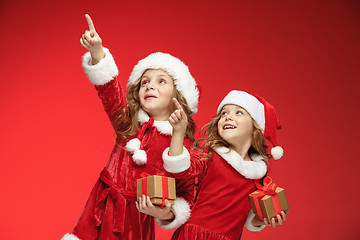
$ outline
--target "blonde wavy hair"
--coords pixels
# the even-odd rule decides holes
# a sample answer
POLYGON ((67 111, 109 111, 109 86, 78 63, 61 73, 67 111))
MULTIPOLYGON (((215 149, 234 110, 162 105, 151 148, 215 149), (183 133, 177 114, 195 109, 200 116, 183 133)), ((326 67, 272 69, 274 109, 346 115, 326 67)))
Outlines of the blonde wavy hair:
MULTIPOLYGON (((194 146, 196 149, 200 149, 204 150, 206 148, 210 149, 207 158, 211 158, 215 147, 225 147, 230 148, 230 144, 223 139, 218 133, 218 123, 221 117, 221 111, 216 117, 212 118, 212 120, 201 129, 200 134, 206 129, 205 134, 207 136, 194 141, 194 146)), ((254 153, 260 154, 266 161, 271 157, 266 153, 267 147, 265 144, 265 139, 263 136, 262 130, 258 126, 252 118, 253 127, 253 131, 252 135, 251 146, 248 152, 249 154, 254 153)))
MULTIPOLYGON (((126 107, 122 107, 115 112, 115 119, 112 123, 114 129, 117 134, 117 140, 122 140, 126 138, 135 134, 138 130, 139 125, 138 120, 138 116, 141 105, 139 98, 140 83, 141 83, 140 79, 133 84, 128 87, 128 91, 126 97, 128 103, 126 107)), ((187 116, 188 120, 188 124, 186 132, 186 137, 192 141, 194 141, 195 122, 192 118, 192 113, 188 105, 186 100, 182 94, 178 91, 174 85, 173 97, 177 99, 187 116)), ((176 109, 174 102, 171 106, 171 112, 176 109)))

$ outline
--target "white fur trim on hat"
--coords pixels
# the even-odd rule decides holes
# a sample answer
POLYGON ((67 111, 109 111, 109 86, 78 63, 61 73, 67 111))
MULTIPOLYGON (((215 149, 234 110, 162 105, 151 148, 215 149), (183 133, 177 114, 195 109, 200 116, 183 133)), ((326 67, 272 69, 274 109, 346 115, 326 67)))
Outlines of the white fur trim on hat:
POLYGON ((247 111, 257 124, 264 132, 265 128, 265 118, 264 105, 257 99, 252 95, 243 91, 234 90, 230 92, 229 92, 219 105, 217 110, 217 114, 220 114, 219 113, 223 107, 224 106, 228 104, 233 104, 239 106, 243 108, 247 111))
POLYGON ((273 147, 271 150, 271 153, 272 157, 276 160, 280 159, 283 155, 284 152, 281 146, 275 146, 277 147, 273 147))
POLYGON ((190 167, 190 155, 188 151, 184 146, 183 149, 183 153, 177 156, 169 156, 169 150, 170 148, 169 147, 165 149, 162 156, 164 161, 164 169, 169 172, 172 173, 178 173, 182 172, 186 170, 190 167))
POLYGON ((267 226, 265 225, 264 225, 257 227, 255 226, 251 223, 253 219, 255 216, 255 215, 252 209, 251 209, 245 224, 246 228, 250 231, 254 232, 258 232, 262 230, 267 226))
POLYGON ((70 234, 68 233, 64 235, 61 239, 62 240, 81 240, 73 234, 70 234))
POLYGON ((92 61, 91 57, 90 52, 88 52, 83 56, 82 65, 87 76, 89 78, 90 82, 96 85, 103 85, 109 82, 113 79, 118 75, 118 69, 113 58, 111 54, 107 48, 103 48, 103 49, 105 53, 105 57, 104 58, 100 60, 100 62, 95 65, 92 65, 92 61))
POLYGON ((181 60, 166 53, 157 52, 151 54, 145 58, 139 61, 137 65, 133 69, 128 82, 128 87, 136 82, 143 74, 147 69, 161 69, 167 72, 173 79, 177 90, 183 95, 186 100, 189 107, 193 114, 197 112, 197 108, 199 97, 199 92, 196 86, 195 80, 190 73, 188 68, 181 60))
POLYGON ((215 147, 214 150, 226 161, 237 171, 246 178, 251 179, 259 179, 263 177, 266 173, 267 171, 267 167, 262 157, 256 154, 250 156, 250 158, 254 161, 245 161, 236 151, 228 149, 229 148, 223 147, 215 147))
POLYGON ((186 222, 187 222, 190 217, 190 207, 186 200, 180 197, 175 198, 175 203, 172 207, 172 210, 175 216, 175 218, 171 221, 156 219, 155 218, 156 222, 160 227, 168 230, 177 228, 184 224, 186 222))

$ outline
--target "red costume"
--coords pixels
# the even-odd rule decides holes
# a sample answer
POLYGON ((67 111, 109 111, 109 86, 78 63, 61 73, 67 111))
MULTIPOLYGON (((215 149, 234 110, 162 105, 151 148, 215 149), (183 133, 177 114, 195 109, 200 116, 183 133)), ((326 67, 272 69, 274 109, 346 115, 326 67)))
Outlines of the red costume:
POLYGON ((191 211, 191 216, 189 220, 174 233, 173 239, 181 239, 190 240, 194 239, 203 240, 224 240, 222 239, 231 240, 240 239, 244 224, 250 231, 261 231, 264 227, 256 227, 251 224, 251 221, 255 215, 251 210, 248 195, 256 189, 254 179, 262 178, 266 174, 267 168, 265 163, 260 155, 251 155, 252 161, 244 161, 238 153, 225 147, 217 147, 211 159, 201 159, 202 156, 198 154, 192 154, 190 163, 190 156, 185 147, 182 155, 174 157, 168 156, 168 149, 166 149, 163 155, 165 169, 173 174, 177 180, 191 179, 194 177, 199 177, 200 190, 195 203, 191 211))
MULTIPOLYGON (((154 239, 154 221, 153 217, 139 212, 136 207, 136 182, 143 172, 152 175, 166 173, 163 167, 162 154, 165 148, 170 145, 172 128, 168 121, 153 121, 142 109, 139 113, 139 129, 138 133, 123 140, 118 136, 115 146, 111 154, 110 159, 95 185, 77 222, 72 234, 66 234, 62 239, 101 240, 115 240, 124 239, 129 240, 154 239), (141 151, 145 153, 145 164, 139 166, 133 155, 134 151, 129 144, 129 140, 135 140, 139 139, 141 151)), ((117 116, 116 111, 128 105, 121 86, 116 77, 118 71, 114 61, 109 51, 105 49, 106 56, 97 65, 91 65, 91 58, 89 53, 85 54, 83 61, 83 65, 90 80, 95 86, 106 112, 112 123, 117 116)), ((193 181, 177 182, 177 193, 178 197, 172 209, 175 215, 175 220, 165 226, 169 228, 175 228, 186 222, 189 216, 189 206, 192 202, 193 196, 193 181)), ((191 149, 192 142, 187 138, 184 144, 191 149)))

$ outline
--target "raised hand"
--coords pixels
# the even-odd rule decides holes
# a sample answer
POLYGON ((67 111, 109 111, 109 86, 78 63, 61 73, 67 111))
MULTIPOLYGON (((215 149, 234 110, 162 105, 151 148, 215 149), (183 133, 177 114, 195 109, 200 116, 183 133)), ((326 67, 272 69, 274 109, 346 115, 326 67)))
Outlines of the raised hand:
POLYGON ((168 120, 172 127, 174 132, 181 131, 185 133, 186 131, 187 126, 188 122, 187 116, 184 111, 177 99, 173 98, 173 101, 176 107, 176 109, 170 116, 168 120))
POLYGON ((186 132, 188 121, 187 117, 183 109, 179 103, 174 97, 173 99, 174 103, 176 107, 176 109, 170 116, 168 120, 171 125, 173 128, 173 132, 170 145, 169 154, 171 156, 177 156, 183 153, 183 143, 186 132))
POLYGON ((102 40, 99 35, 96 31, 93 22, 91 18, 88 14, 85 14, 85 17, 88 24, 89 30, 86 30, 85 32, 80 39, 80 43, 85 49, 89 50, 91 55, 93 64, 97 64, 101 59, 105 57, 105 54, 102 47, 102 40))

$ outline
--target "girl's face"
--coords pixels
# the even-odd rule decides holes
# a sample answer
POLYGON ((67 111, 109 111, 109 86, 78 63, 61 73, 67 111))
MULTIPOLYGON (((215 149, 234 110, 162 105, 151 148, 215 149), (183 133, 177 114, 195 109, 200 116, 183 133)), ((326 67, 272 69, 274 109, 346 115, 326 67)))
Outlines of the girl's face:
POLYGON ((218 132, 221 138, 222 138, 226 141, 231 145, 236 147, 240 144, 250 141, 251 144, 252 135, 253 131, 253 121, 251 117, 246 110, 237 105, 229 104, 223 107, 220 113, 221 116, 218 122, 218 132))
POLYGON ((172 99, 174 91, 174 85, 172 77, 166 72, 160 69, 149 69, 145 71, 140 80, 139 98, 142 109, 146 112, 152 117, 156 120, 160 120, 162 121, 167 120, 171 113, 172 105, 172 99))

